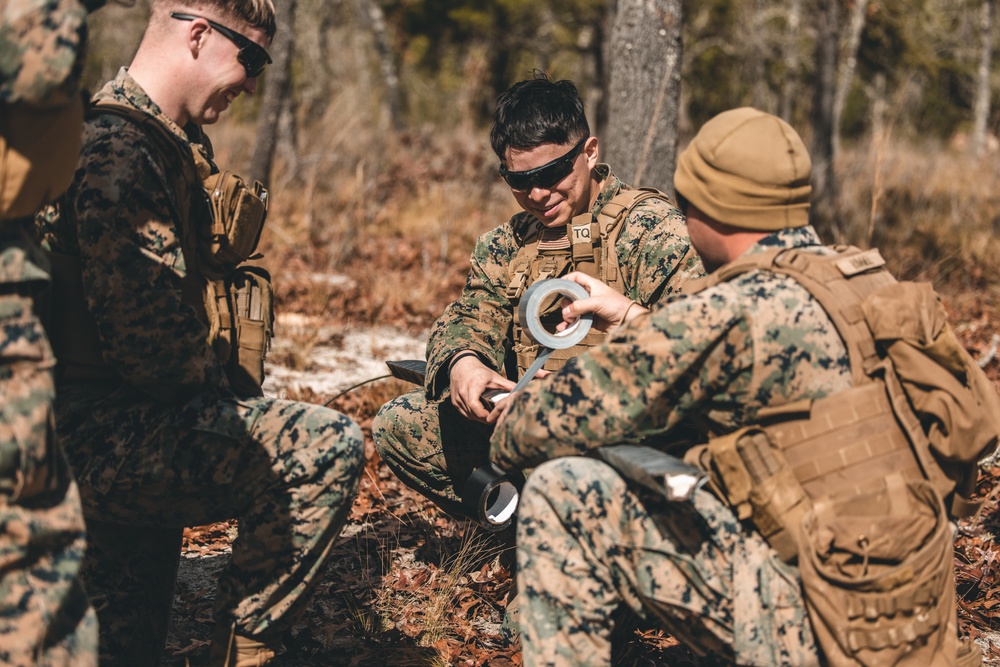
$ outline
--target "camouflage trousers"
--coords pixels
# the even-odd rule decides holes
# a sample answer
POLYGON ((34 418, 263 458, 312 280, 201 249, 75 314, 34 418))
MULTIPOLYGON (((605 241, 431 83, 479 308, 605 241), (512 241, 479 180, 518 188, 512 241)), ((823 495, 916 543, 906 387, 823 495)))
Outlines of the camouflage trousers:
POLYGON ((795 568, 784 564, 758 535, 743 528, 729 509, 707 492, 699 491, 691 504, 637 497, 611 467, 595 459, 572 457, 550 461, 537 468, 529 478, 522 495, 517 532, 521 636, 525 667, 544 665, 605 666, 612 664, 611 634, 624 613, 630 611, 646 622, 654 622, 693 650, 741 665, 792 665, 804 667, 820 664, 795 568))
POLYGON ((475 469, 489 463, 489 439, 493 430, 492 426, 464 418, 453 405, 447 392, 438 400, 428 399, 424 388, 418 388, 386 403, 373 420, 372 435, 376 448, 385 464, 409 487, 415 489, 452 515, 467 518, 468 514, 462 506, 460 493, 465 483, 475 469))
POLYGON ((53 356, 45 332, 33 312, 34 299, 25 283, 0 282, 0 527, 0 654, 0 664, 10 667, 97 666, 97 621, 80 581, 79 572, 85 548, 83 515, 77 486, 55 437, 53 415, 53 356))
MULTIPOLYGON (((109 431, 101 423, 117 424, 133 438, 136 431, 126 418, 78 421, 73 415, 87 414, 67 407, 65 429, 60 411, 60 433, 74 469, 78 470, 91 540, 83 576, 100 618, 101 666, 139 667, 156 664, 164 643, 183 528, 238 517, 238 532, 230 559, 220 576, 214 606, 214 620, 241 635, 271 643, 288 628, 307 604, 355 497, 364 461, 364 437, 358 426, 343 414, 317 405, 262 397, 247 399, 217 397, 195 411, 193 424, 189 411, 160 409, 152 402, 144 406, 144 436, 121 461, 108 454, 108 444, 123 434, 109 431), (104 482, 108 469, 114 473, 111 483, 104 482)), ((72 402, 78 393, 70 389, 65 400, 72 402)))

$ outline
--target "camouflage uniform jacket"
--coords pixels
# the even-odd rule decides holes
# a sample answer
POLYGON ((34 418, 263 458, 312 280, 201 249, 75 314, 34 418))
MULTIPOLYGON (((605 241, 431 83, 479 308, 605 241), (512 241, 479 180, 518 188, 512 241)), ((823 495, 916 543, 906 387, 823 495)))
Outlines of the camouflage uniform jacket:
MULTIPOLYGON (((700 437, 725 434, 755 422, 758 410, 808 398, 819 398, 850 387, 850 364, 843 341, 819 303, 793 279, 764 271, 753 271, 711 288, 670 302, 617 331, 606 343, 570 360, 559 373, 533 383, 520 392, 491 439, 491 460, 505 468, 528 468, 552 458, 582 454, 593 447, 652 438, 669 443, 682 424, 697 424, 700 437)), ((811 227, 778 231, 758 241, 747 253, 778 247, 814 249, 818 253, 828 252, 811 227)))
POLYGON ((79 0, 0 0, 0 19, 2 26, 0 37, 0 102, 7 104, 21 103, 40 108, 58 107, 69 102, 77 93, 83 62, 78 56, 86 40, 87 10, 79 0))
MULTIPOLYGON (((41 109, 57 108, 67 104, 77 93, 83 62, 81 55, 86 41, 87 10, 79 0, 0 0, 0 109, 9 105, 21 105, 41 109)), ((45 262, 38 257, 31 238, 25 238, 25 224, 7 226, 0 220, 0 283, 26 282, 48 280, 48 275, 39 265, 45 262)))
MULTIPOLYGON (((427 347, 427 390, 432 399, 438 397, 447 385, 447 378, 440 377, 450 358, 460 350, 476 351, 486 363, 502 374, 506 357, 513 344, 513 325, 514 307, 505 294, 510 275, 509 268, 526 236, 538 223, 530 213, 520 212, 502 225, 478 238, 470 260, 471 269, 461 296, 448 306, 432 327, 427 347)), ((666 199, 652 198, 639 203, 621 223, 622 227, 615 249, 628 288, 625 294, 646 307, 664 296, 677 292, 682 284, 703 274, 700 263, 691 252, 683 263, 690 245, 682 213, 666 199)), ((624 185, 613 173, 608 165, 601 164, 596 167, 604 184, 591 210, 594 216, 623 189, 624 185)))
MULTIPOLYGON (((211 412, 208 406, 194 404, 217 392, 227 393, 224 371, 208 343, 208 327, 181 298, 181 281, 188 272, 180 240, 181 211, 187 209, 194 215, 211 215, 200 195, 203 190, 200 182, 183 186, 176 156, 166 156, 137 124, 111 114, 103 114, 85 124, 83 149, 74 183, 60 201, 61 214, 41 222, 44 243, 53 251, 80 257, 87 308, 96 321, 103 358, 121 380, 60 383, 60 422, 78 410, 107 415, 109 427, 113 422, 119 436, 108 443, 109 464, 98 487, 107 483, 132 442, 143 440, 143 411, 161 410, 167 405, 211 412)), ((107 99, 134 106, 164 124, 178 139, 211 160, 211 146, 196 124, 182 130, 164 114, 123 68, 93 99, 107 99)))

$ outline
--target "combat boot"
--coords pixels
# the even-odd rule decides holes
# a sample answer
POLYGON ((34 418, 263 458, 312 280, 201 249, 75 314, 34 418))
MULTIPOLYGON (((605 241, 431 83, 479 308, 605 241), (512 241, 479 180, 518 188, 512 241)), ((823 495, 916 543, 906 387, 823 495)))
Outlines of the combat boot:
POLYGON ((211 645, 208 666, 213 667, 263 667, 269 664, 276 654, 275 650, 267 644, 258 640, 236 634, 234 626, 226 626, 221 624, 216 626, 211 645))

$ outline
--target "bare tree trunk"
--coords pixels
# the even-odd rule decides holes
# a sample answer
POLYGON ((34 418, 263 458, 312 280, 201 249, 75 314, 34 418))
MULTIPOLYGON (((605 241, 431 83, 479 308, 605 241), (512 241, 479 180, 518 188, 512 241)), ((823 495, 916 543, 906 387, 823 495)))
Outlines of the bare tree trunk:
POLYGON ((798 77, 800 64, 799 55, 799 43, 802 7, 802 0, 790 0, 787 13, 787 27, 785 39, 782 45, 785 68, 785 76, 781 85, 779 108, 779 115, 788 122, 792 122, 793 102, 798 96, 798 77))
POLYGON ((680 0, 619 0, 611 34, 609 96, 609 113, 606 143, 608 160, 622 179, 631 184, 653 186, 672 194, 676 153, 679 94, 680 88, 682 7, 680 0))
POLYGON ((291 83, 291 68, 294 49, 294 33, 296 0, 284 0, 275 4, 275 18, 279 28, 270 49, 270 53, 274 62, 268 70, 261 108, 256 130, 257 141, 251 161, 250 172, 253 178, 265 184, 269 183, 271 170, 277 141, 279 119, 283 109, 289 102, 291 83))
POLYGON ((990 80, 992 53, 993 48, 992 35, 995 0, 982 0, 980 20, 981 49, 974 108, 973 130, 971 140, 972 149, 975 156, 980 157, 985 153, 987 137, 987 124, 990 111, 990 80))
POLYGON ((592 132, 596 132, 600 138, 608 135, 609 100, 609 74, 608 57, 611 47, 610 40, 611 26, 617 13, 617 0, 608 0, 606 11, 602 19, 595 27, 596 33, 594 37, 594 67, 596 83, 595 87, 598 91, 594 116, 591 121, 592 132))
MULTIPOLYGON (((769 47, 767 40, 759 37, 749 40, 749 72, 752 85, 752 104, 755 108, 768 111, 769 86, 767 81, 766 54, 769 47)), ((763 29, 767 20, 763 0, 753 0, 750 6, 751 16, 747 17, 752 28, 752 34, 758 36, 763 35, 763 29)))
POLYGON ((854 6, 851 13, 843 64, 840 68, 834 100, 833 117, 833 155, 835 160, 840 153, 841 119, 850 87, 852 83, 857 63, 857 55, 865 22, 865 15, 870 0, 854 0, 854 6))
POLYGON ((355 9, 362 22, 368 27, 372 34, 375 50, 379 60, 380 69, 385 90, 385 102, 391 126, 395 131, 403 128, 401 96, 398 73, 393 54, 383 11, 374 0, 355 0, 355 9))
POLYGON ((812 222, 826 242, 840 239, 841 233, 837 219, 837 188, 833 157, 833 105, 836 82, 838 46, 840 33, 839 0, 818 0, 815 55, 815 82, 812 115, 812 145, 811 149, 813 194, 812 201, 812 222))

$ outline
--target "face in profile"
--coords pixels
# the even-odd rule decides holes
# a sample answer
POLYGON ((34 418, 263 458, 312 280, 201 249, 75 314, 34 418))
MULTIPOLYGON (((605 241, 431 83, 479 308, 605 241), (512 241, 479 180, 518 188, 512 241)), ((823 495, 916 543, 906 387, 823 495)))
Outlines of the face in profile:
POLYGON ((191 117, 197 124, 213 124, 241 93, 253 94, 256 89, 257 78, 271 61, 265 47, 268 43, 268 36, 264 30, 243 25, 238 30, 206 16, 174 12, 170 17, 182 21, 190 21, 202 31, 203 43, 198 53, 199 69, 203 83, 199 88, 203 92, 191 111, 191 117))

